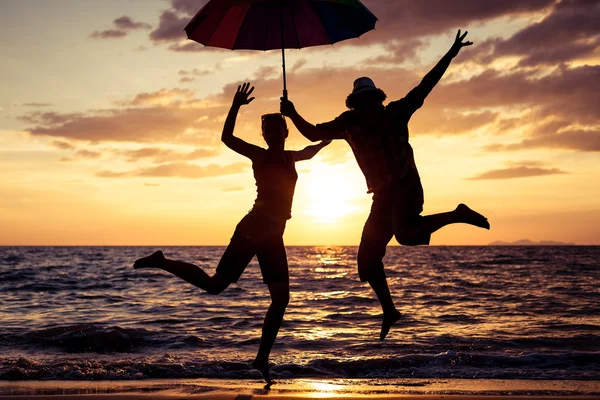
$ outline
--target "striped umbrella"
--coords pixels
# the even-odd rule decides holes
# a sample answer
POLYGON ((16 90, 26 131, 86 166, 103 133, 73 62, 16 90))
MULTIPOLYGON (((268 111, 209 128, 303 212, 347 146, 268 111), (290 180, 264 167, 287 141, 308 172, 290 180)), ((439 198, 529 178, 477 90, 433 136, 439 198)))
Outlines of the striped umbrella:
POLYGON ((261 50, 282 49, 284 95, 287 99, 287 91, 285 65, 285 48, 299 48, 336 43, 343 40, 358 37, 374 28, 377 18, 358 0, 211 0, 200 10, 185 28, 188 38, 206 46, 230 49, 242 49, 261 50))

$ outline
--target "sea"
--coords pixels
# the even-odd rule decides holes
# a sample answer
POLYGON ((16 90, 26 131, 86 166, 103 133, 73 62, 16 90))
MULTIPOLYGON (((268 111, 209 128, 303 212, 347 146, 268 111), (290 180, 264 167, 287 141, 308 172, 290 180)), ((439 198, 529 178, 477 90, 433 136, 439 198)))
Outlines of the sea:
MULTIPOLYGON (((359 281, 356 265, 357 247, 288 247, 291 300, 271 356, 272 374, 275 378, 369 378, 585 380, 600 380, 600 246, 389 247, 385 261, 390 290, 402 317, 383 342, 378 339, 382 313, 377 299, 368 285, 359 281)), ((136 259, 161 248, 167 257, 194 263, 212 274, 225 248, 219 247, 0 247, 0 380, 115 380, 216 378, 229 379, 260 379, 260 374, 249 366, 258 348, 262 322, 270 300, 255 259, 251 262, 239 281, 215 297, 162 270, 133 270, 132 265, 136 259)))

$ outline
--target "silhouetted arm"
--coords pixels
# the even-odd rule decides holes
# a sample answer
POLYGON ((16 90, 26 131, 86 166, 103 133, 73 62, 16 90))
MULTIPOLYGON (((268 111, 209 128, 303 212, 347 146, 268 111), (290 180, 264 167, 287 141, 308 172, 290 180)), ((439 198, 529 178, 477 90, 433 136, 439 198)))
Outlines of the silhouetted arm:
POLYGON ((330 144, 332 142, 329 140, 325 141, 322 141, 318 144, 305 147, 303 150, 297 151, 290 151, 293 157, 294 161, 308 160, 312 158, 323 148, 330 144))
POLYGON ((460 30, 458 30, 455 41, 450 49, 434 67, 430 72, 426 74, 419 85, 410 91, 404 99, 404 106, 408 108, 410 115, 415 111, 422 106, 425 99, 440 80, 449 66, 452 60, 459 52, 462 47, 469 46, 473 44, 472 42, 462 42, 468 32, 465 32, 461 37, 460 30))
POLYGON ((233 135, 237 116, 242 105, 248 104, 254 100, 254 97, 248 99, 248 96, 253 92, 254 87, 250 88, 250 83, 244 83, 243 85, 239 86, 234 98, 233 102, 225 122, 221 138, 222 142, 228 147, 234 151, 251 159, 254 160, 262 154, 263 149, 257 146, 251 144, 233 135))
POLYGON ((325 124, 320 124, 314 125, 307 121, 297 112, 293 103, 287 99, 281 98, 280 112, 291 119, 294 124, 301 134, 309 140, 313 142, 324 140, 344 139, 345 135, 345 127, 336 119, 337 123, 333 124, 329 123, 325 124))

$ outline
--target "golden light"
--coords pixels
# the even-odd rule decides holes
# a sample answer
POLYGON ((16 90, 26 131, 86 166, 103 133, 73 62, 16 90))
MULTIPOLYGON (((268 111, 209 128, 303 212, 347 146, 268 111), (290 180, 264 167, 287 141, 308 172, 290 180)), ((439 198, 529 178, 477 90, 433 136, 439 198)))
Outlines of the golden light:
POLYGON ((311 393, 312 397, 319 398, 326 398, 330 397, 339 396, 341 391, 347 388, 343 385, 336 384, 324 381, 310 380, 306 380, 307 387, 308 387, 317 393, 311 393))
POLYGON ((334 166, 322 163, 318 163, 311 170, 306 178, 307 196, 307 206, 304 213, 313 217, 316 221, 323 222, 333 222, 350 214, 359 208, 351 204, 360 192, 355 176, 349 177, 342 165, 334 166))

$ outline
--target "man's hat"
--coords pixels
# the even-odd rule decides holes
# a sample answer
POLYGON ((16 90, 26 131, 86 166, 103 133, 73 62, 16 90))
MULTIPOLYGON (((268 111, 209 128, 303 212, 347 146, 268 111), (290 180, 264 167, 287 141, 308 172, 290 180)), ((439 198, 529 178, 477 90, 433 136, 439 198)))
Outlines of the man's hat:
POLYGON ((362 77, 355 80, 353 89, 352 94, 362 93, 362 92, 378 90, 373 81, 373 80, 367 77, 362 77))

